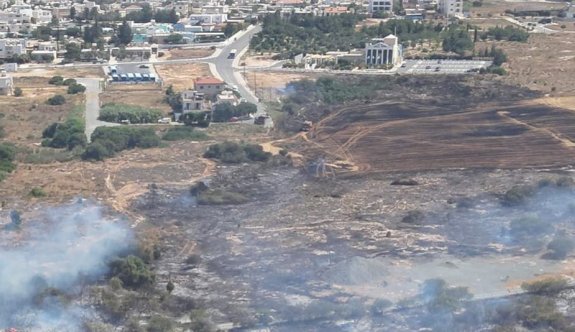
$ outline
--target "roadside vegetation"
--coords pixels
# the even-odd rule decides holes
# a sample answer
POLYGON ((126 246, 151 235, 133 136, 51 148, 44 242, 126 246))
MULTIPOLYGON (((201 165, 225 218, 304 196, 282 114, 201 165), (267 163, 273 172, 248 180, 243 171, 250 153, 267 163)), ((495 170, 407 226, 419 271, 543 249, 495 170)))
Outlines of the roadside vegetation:
POLYGON ((247 102, 243 102, 235 106, 229 103, 221 103, 216 105, 214 110, 212 114, 212 122, 225 122, 229 121, 232 117, 240 117, 245 116, 251 114, 255 114, 257 111, 257 107, 255 104, 247 102))
POLYGON ((99 120, 103 121, 119 123, 123 121, 128 121, 135 124, 140 123, 155 123, 162 118, 163 114, 161 110, 145 108, 140 106, 114 103, 109 103, 102 106, 100 113, 99 120))

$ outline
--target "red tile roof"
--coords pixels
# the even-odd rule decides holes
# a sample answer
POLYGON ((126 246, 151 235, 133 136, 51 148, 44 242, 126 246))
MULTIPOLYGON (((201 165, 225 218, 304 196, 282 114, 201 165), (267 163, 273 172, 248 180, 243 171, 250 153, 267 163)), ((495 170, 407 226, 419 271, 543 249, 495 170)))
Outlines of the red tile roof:
POLYGON ((216 78, 212 77, 202 77, 195 79, 194 83, 196 84, 205 85, 215 85, 224 84, 224 82, 216 78))

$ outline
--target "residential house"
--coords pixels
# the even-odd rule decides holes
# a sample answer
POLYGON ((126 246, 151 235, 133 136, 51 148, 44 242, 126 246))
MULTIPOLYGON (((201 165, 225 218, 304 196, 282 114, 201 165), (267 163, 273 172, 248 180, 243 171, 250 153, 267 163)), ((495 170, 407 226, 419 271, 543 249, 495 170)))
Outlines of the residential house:
POLYGON ((13 81, 11 76, 7 75, 5 71, 1 71, 0 74, 0 95, 12 95, 13 91, 13 81))
POLYGON ((216 96, 216 103, 229 103, 235 106, 237 106, 240 102, 239 98, 234 94, 234 92, 227 90, 225 90, 216 96))
POLYGON ((225 82, 222 81, 216 78, 210 77, 201 77, 194 80, 194 89, 199 92, 204 94, 209 97, 214 96, 224 90, 225 86, 225 82))
POLYGON ((210 109, 209 104, 205 100, 205 94, 198 92, 195 90, 185 90, 181 93, 182 99, 182 114, 194 112, 199 112, 206 111, 210 109))
POLYGON ((402 47, 398 42, 398 38, 391 34, 383 38, 378 38, 372 39, 370 43, 366 43, 365 50, 365 63, 369 66, 394 66, 399 65, 403 61, 402 54, 402 47))
POLYGON ((351 13, 351 12, 347 7, 341 6, 338 6, 334 7, 328 7, 324 9, 323 10, 323 15, 326 16, 334 16, 338 15, 351 13))
POLYGON ((369 0, 368 9, 368 13, 372 14, 376 12, 382 12, 391 13, 393 10, 393 0, 369 0))
POLYGON ((5 59, 14 56, 26 54, 26 39, 0 39, 0 59, 5 59))
POLYGON ((463 0, 439 0, 438 3, 438 11, 442 14, 447 17, 459 17, 463 16, 463 0))

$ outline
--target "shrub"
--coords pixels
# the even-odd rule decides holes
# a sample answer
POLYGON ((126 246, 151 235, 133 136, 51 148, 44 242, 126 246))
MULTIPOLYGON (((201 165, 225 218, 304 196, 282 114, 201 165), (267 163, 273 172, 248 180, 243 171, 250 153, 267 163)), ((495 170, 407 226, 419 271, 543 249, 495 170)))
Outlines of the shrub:
POLYGON ((148 148, 160 146, 161 141, 152 128, 138 127, 97 127, 92 136, 92 142, 81 157, 86 160, 100 160, 112 156, 116 153, 127 149, 140 148, 148 148))
POLYGON ((110 103, 103 105, 100 111, 99 120, 119 123, 127 119, 131 123, 156 123, 163 115, 162 111, 155 109, 151 109, 139 106, 133 105, 110 103))
POLYGON ((84 121, 80 117, 71 116, 63 123, 53 123, 43 131, 42 136, 45 139, 41 145, 54 148, 66 148, 71 150, 78 146, 82 147, 86 146, 87 142, 84 131, 85 131, 84 121))
POLYGON ((391 185, 410 186, 415 186, 420 184, 416 181, 417 180, 412 179, 396 179, 391 182, 391 185))
POLYGON ((14 146, 4 143, 0 143, 0 181, 4 179, 8 174, 15 170, 16 166, 13 162, 16 156, 16 152, 14 146))
POLYGON ((153 284, 155 277, 153 273, 141 258, 131 255, 124 258, 119 258, 113 261, 109 264, 110 266, 111 275, 119 278, 122 282, 124 286, 131 288, 137 288, 149 286, 153 284))
POLYGON ((552 225, 545 222, 535 215, 529 215, 513 220, 510 224, 510 229, 511 235, 521 238, 523 237, 546 234, 550 233, 553 229, 552 225))
POLYGON ((425 215, 422 211, 418 210, 412 210, 407 213, 407 215, 402 218, 402 222, 404 223, 415 224, 420 223, 425 219, 425 215))
POLYGON ((535 189, 531 186, 515 186, 507 191, 504 195, 501 200, 502 205, 507 206, 516 206, 526 203, 527 199, 531 197, 535 194, 535 189))
POLYGON ((50 105, 63 105, 66 101, 65 97, 61 95, 55 95, 47 100, 47 104, 50 105))
POLYGON ((54 85, 62 85, 64 82, 64 78, 61 76, 53 76, 48 82, 49 84, 54 85))
POLYGON ((19 97, 23 96, 23 90, 19 87, 15 87, 17 88, 14 88, 13 94, 15 97, 19 97))
POLYGON ((224 142, 222 143, 216 144, 209 146, 207 150, 204 154, 204 158, 209 158, 218 159, 225 163, 238 163, 250 161, 268 161, 271 157, 271 153, 265 152, 261 146, 254 144, 240 144, 232 142, 224 142))
POLYGON ((72 84, 68 86, 67 93, 70 94, 76 94, 85 92, 86 88, 84 85, 80 84, 72 83, 72 84))
POLYGON ((248 202, 248 198, 244 195, 236 192, 218 189, 211 189, 198 193, 197 200, 198 204, 207 205, 221 205, 242 204, 248 202))
POLYGON ((550 277, 544 279, 531 282, 526 282, 521 285, 521 288, 526 291, 532 293, 539 295, 546 295, 550 296, 555 295, 565 289, 569 285, 566 279, 560 277, 556 278, 554 277, 550 277))
POLYGON ((201 263, 201 258, 199 255, 195 254, 189 256, 188 257, 185 262, 187 264, 195 266, 201 263))
POLYGON ((575 248, 575 243, 566 233, 562 233, 556 235, 552 241, 547 245, 547 248, 550 252, 546 255, 544 257, 552 259, 559 259, 557 260, 565 259, 575 248))
POLYGON ((185 126, 175 126, 177 127, 172 127, 167 130, 162 137, 163 140, 170 141, 185 140, 189 140, 200 141, 209 139, 208 135, 201 131, 194 130, 193 127, 185 126))
POLYGON ((36 198, 45 197, 46 195, 45 191, 41 188, 39 187, 35 187, 30 191, 29 195, 36 198))
POLYGON ((77 84, 77 81, 74 79, 70 78, 65 80, 62 82, 62 85, 69 86, 77 84))

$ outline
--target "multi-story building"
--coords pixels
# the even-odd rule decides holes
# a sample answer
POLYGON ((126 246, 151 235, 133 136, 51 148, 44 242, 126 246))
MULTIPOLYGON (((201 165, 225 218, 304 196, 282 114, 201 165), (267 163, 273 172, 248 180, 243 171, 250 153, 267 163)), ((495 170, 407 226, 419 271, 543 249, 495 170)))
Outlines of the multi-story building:
POLYGON ((375 12, 392 12, 393 10, 393 0, 369 0, 368 10, 371 15, 375 12))
POLYGON ((0 59, 4 59, 9 58, 16 55, 21 55, 26 54, 26 39, 0 39, 0 59))
POLYGON ((182 114, 193 112, 199 112, 209 110, 209 105, 206 109, 205 100, 205 93, 200 93, 194 90, 186 90, 181 93, 182 99, 182 114))
POLYGON ((227 20, 227 14, 193 14, 189 16, 189 23, 192 24, 218 24, 225 23, 227 20))
POLYGON ((398 38, 391 34, 383 38, 376 38, 371 40, 371 42, 365 44, 365 62, 369 67, 378 66, 394 66, 399 65, 403 61, 402 56, 402 47, 398 42, 398 38))
POLYGON ((225 89, 225 82, 215 78, 211 77, 203 77, 201 78, 197 78, 194 82, 194 89, 199 92, 203 93, 207 96, 214 96, 218 94, 225 89))
POLYGON ((447 17, 459 16, 463 16, 463 0, 439 0, 438 3, 438 11, 447 17))

